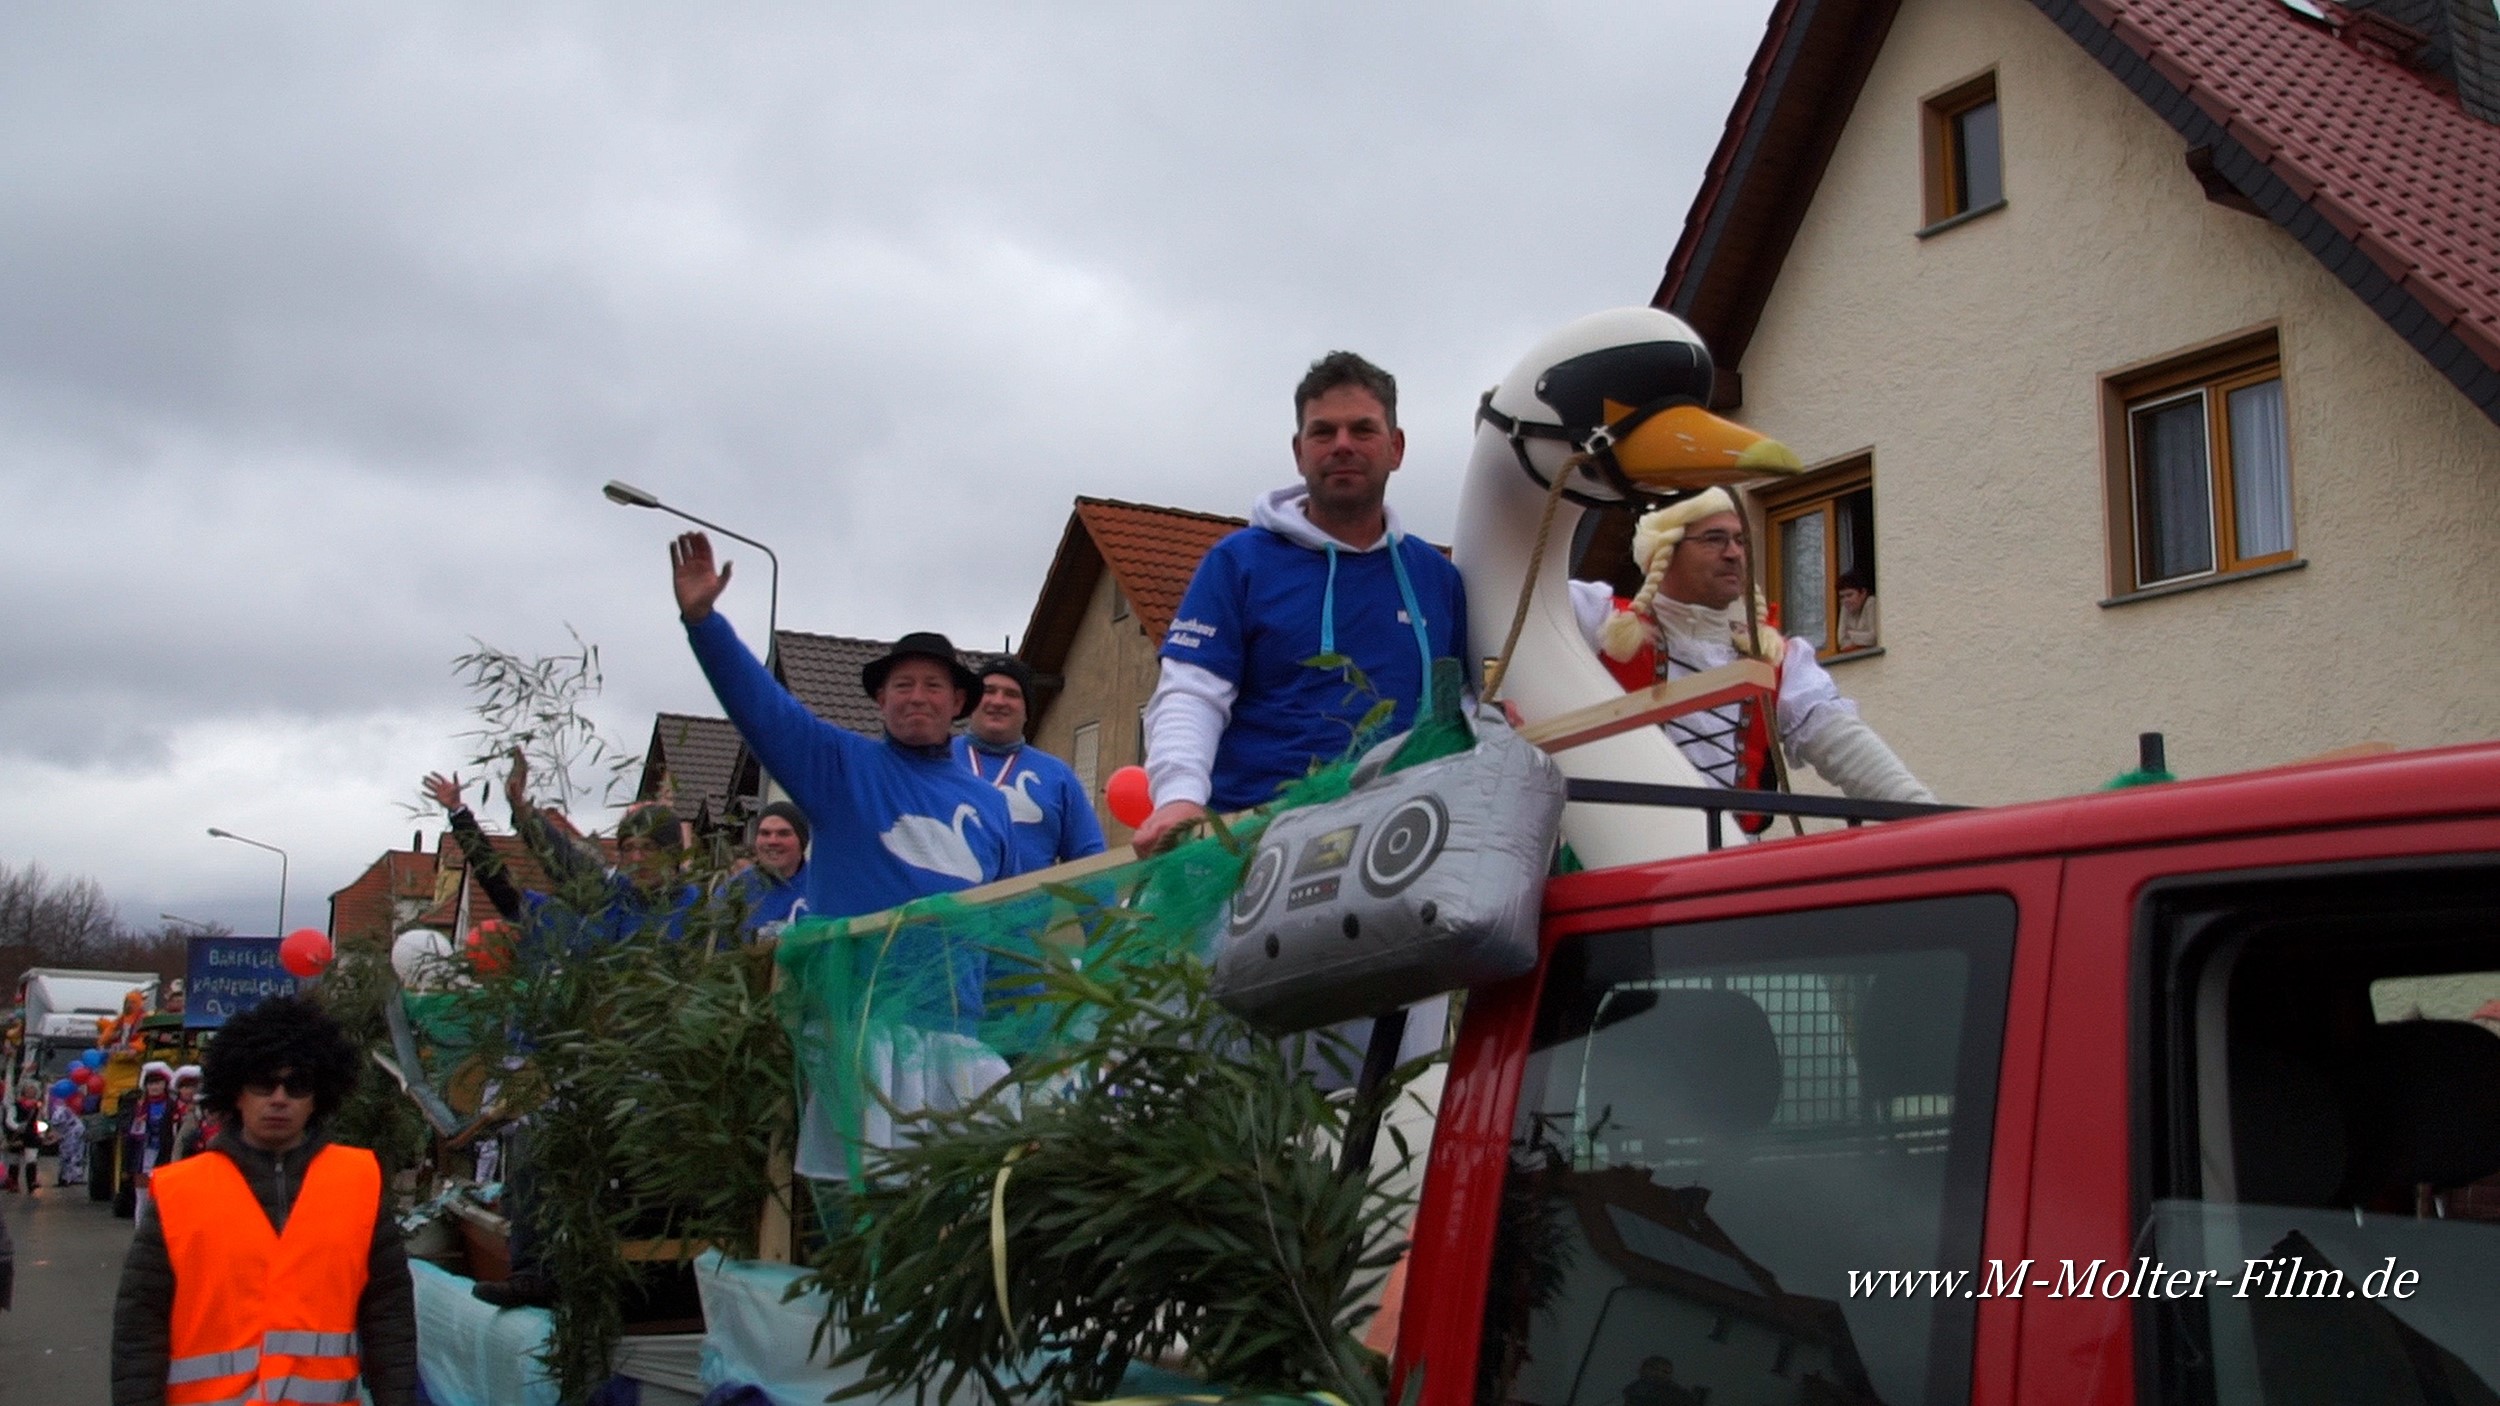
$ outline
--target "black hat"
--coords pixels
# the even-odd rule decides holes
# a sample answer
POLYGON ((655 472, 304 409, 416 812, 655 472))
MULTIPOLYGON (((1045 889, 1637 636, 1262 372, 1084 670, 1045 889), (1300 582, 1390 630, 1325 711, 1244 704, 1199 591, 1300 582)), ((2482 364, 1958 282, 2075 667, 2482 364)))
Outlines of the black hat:
POLYGON ((962 664, 952 644, 942 633, 921 631, 909 633, 897 641, 883 657, 869 661, 862 669, 863 688, 872 699, 878 694, 894 664, 906 658, 925 658, 935 660, 947 666, 956 685, 964 693, 964 700, 955 715, 957 721, 970 715, 982 692, 980 678, 962 664))
POLYGON ((811 827, 804 814, 795 804, 785 801, 777 801, 763 807, 757 817, 758 826, 763 818, 780 818, 790 825, 803 847, 810 843, 811 827))
POLYGON ((1034 678, 1032 670, 1024 661, 1012 655, 993 655, 981 663, 977 671, 984 682, 991 675, 1003 675, 1013 680, 1018 686, 1028 706, 1033 702, 1034 678))

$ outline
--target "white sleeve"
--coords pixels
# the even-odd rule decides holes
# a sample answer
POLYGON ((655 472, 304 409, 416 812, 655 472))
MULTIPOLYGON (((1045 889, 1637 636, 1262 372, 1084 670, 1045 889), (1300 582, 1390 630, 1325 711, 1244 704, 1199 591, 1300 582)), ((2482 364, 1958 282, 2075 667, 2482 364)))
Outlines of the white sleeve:
POLYGON ((1162 659, 1158 685, 1145 710, 1147 768, 1152 800, 1157 806, 1183 800, 1204 806, 1210 797, 1212 766, 1238 690, 1234 685, 1208 669, 1184 662, 1162 659))
POLYGON ((1810 741, 1793 747, 1796 756, 1851 798, 1933 803, 1938 798, 1914 776, 1868 724, 1852 712, 1829 721, 1810 741))
POLYGON ((1576 619, 1586 644, 1594 651, 1599 648, 1599 633, 1607 618, 1613 612, 1614 590, 1608 583, 1573 579, 1568 582, 1570 596, 1576 619))

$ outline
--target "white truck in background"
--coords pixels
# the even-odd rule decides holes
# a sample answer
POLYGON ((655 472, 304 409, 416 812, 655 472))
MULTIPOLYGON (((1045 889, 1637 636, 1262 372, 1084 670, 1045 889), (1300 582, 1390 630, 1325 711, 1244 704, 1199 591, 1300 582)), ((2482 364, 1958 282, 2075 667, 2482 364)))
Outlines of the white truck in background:
POLYGON ((129 993, 141 992, 146 1011, 156 1010, 160 977, 155 972, 33 968, 22 975, 19 996, 24 1031, 22 1060, 11 1082, 31 1076, 47 1086, 62 1076, 79 1054, 97 1044, 98 1022, 121 1016, 129 993))

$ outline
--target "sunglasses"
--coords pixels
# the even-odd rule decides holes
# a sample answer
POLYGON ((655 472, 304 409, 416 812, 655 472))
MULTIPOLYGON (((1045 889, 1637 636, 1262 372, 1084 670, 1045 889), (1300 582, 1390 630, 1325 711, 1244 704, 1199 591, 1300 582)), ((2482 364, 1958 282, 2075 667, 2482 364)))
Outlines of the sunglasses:
POLYGON ((315 1094, 314 1086, 307 1076, 286 1074, 272 1078, 250 1080, 244 1083, 242 1092, 255 1097, 271 1097, 282 1091, 290 1098, 309 1098, 315 1094))

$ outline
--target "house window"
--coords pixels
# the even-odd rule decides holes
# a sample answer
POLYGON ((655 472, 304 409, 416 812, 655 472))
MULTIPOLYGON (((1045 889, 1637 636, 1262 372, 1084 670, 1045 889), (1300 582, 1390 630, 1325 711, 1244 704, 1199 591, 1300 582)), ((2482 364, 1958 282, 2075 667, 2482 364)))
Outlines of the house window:
POLYGON ((1925 222, 1931 226, 1959 217, 1989 210, 2004 203, 2000 114, 1994 72, 1964 82, 1924 102, 1922 119, 1925 153, 1925 222))
POLYGON ((1129 601, 1124 592, 1115 585, 1111 593, 1110 610, 1110 619, 1114 622, 1128 619, 1131 613, 1129 601))
POLYGON ((2143 372, 2112 377, 2104 385, 2112 426, 2113 581, 2119 593, 2290 562, 2294 544, 2284 391, 2276 336, 2270 332, 2143 372))
POLYGON ((1875 648, 1881 643, 1877 589, 1872 456, 1858 455, 1761 495, 1769 528, 1768 575, 1771 596, 1778 604, 1781 630, 1790 637, 1812 641, 1820 658, 1828 659, 1875 648))
POLYGON ((1090 796, 1098 794, 1096 782, 1099 765, 1100 746, 1099 723, 1089 722, 1077 727, 1073 733, 1071 767, 1086 794, 1090 796))

